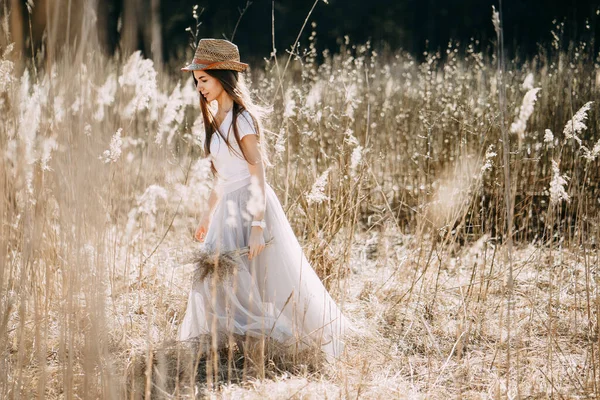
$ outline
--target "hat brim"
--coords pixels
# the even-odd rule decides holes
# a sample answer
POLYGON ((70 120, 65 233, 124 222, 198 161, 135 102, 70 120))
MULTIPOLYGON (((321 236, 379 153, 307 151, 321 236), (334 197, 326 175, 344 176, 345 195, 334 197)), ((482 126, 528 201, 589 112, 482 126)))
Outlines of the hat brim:
POLYGON ((189 72, 189 71, 212 70, 232 70, 240 72, 244 71, 248 68, 248 64, 234 61, 224 61, 222 62, 217 62, 209 64, 205 64, 191 63, 185 67, 181 68, 181 71, 189 72))

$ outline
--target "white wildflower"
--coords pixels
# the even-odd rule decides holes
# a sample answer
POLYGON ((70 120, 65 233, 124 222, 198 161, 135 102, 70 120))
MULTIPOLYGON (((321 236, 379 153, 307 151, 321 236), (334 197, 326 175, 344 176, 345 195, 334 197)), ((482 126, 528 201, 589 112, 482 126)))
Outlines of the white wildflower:
POLYGON ((164 108, 167 106, 168 98, 169 98, 168 93, 166 94, 159 90, 157 90, 150 100, 148 106, 149 112, 148 119, 153 122, 158 121, 160 116, 162 118, 164 108))
POLYGON ((353 177, 356 175, 356 171, 362 160, 363 152, 363 147, 359 145, 354 148, 354 149, 351 155, 351 159, 350 172, 351 176, 353 177))
POLYGON ((590 109, 593 102, 587 102, 584 106, 580 108, 571 120, 569 120, 565 126, 563 133, 565 134, 565 140, 572 138, 578 142, 581 146, 581 139, 577 135, 584 130, 587 129, 585 122, 587 119, 587 113, 590 109))
POLYGON ((386 86, 385 89, 385 100, 390 99, 393 93, 395 83, 393 78, 391 77, 390 76, 387 80, 386 86))
POLYGON ((352 83, 351 85, 346 88, 345 99, 346 103, 346 107, 345 114, 354 120, 354 111, 356 107, 357 103, 357 96, 358 90, 356 84, 352 83))
POLYGON ((127 224, 125 227, 125 242, 130 242, 134 241, 132 239, 133 233, 137 224, 137 217, 138 213, 137 211, 137 207, 133 207, 127 214, 127 224))
POLYGON ((191 131, 194 141, 199 147, 203 147, 205 139, 204 122, 202 115, 199 115, 194 122, 191 131))
POLYGON ((33 92, 30 97, 27 91, 29 83, 29 76, 25 72, 21 84, 21 93, 22 97, 20 103, 20 112, 18 134, 19 138, 25 145, 25 162, 30 165, 36 162, 36 158, 34 152, 35 139, 40 125, 42 109, 41 108, 40 89, 38 85, 33 85, 33 92))
POLYGON ((495 29, 497 36, 498 34, 499 37, 501 28, 500 23, 500 18, 498 10, 497 12, 494 5, 492 5, 492 11, 493 9, 492 18, 492 22, 495 29))
POLYGON ((584 153, 584 157, 587 161, 591 162, 595 160, 595 159, 600 153, 600 138, 596 143, 591 151, 586 147, 582 145, 582 149, 584 153))
POLYGON ((484 162, 483 166, 481 168, 481 172, 482 174, 486 171, 491 169, 493 165, 493 158, 497 156, 497 154, 494 150, 494 144, 490 145, 486 151, 484 162))
POLYGON ((81 98, 78 96, 77 96, 72 104, 70 108, 71 110, 72 115, 76 116, 79 112, 81 107, 81 98))
POLYGON ((288 118, 292 117, 297 114, 295 113, 296 103, 292 96, 291 90, 287 90, 285 96, 285 103, 284 118, 288 118))
POLYGON ((53 136, 49 138, 45 138, 43 142, 42 154, 41 159, 41 169, 45 171, 51 171, 51 169, 48 165, 48 163, 51 159, 51 155, 52 151, 58 149, 58 144, 53 136))
POLYGON ((162 187, 152 183, 138 199, 138 213, 142 213, 148 215, 155 215, 157 211, 157 199, 161 198, 166 201, 168 197, 167 191, 162 187))
POLYGON ((529 90, 534 89, 534 85, 533 87, 534 82, 534 78, 533 73, 528 73, 522 85, 522 88, 526 90, 529 90))
POLYGON ((207 201, 213 185, 212 180, 208 178, 212 175, 211 170, 211 161, 209 157, 199 159, 191 166, 190 177, 187 183, 187 190, 182 191, 182 201, 188 210, 201 213, 205 211, 208 203, 207 201))
POLYGON ((554 137, 554 136, 551 130, 546 128, 544 138, 544 142, 548 144, 549 147, 553 147, 554 137))
POLYGON ((30 85, 30 78, 28 69, 25 69, 21 78, 19 92, 20 105, 20 109, 23 110, 27 108, 26 105, 29 99, 30 85))
POLYGON ((311 88, 306 98, 306 102, 305 103, 307 107, 311 110, 315 110, 316 107, 321 103, 323 84, 321 80, 318 80, 311 88))
POLYGON ((143 147, 146 143, 145 139, 140 137, 141 138, 133 138, 129 136, 123 138, 123 143, 120 150, 124 151, 129 148, 132 147, 139 147, 137 146, 143 147))
POLYGON ((117 78, 115 73, 111 73, 107 78, 105 82, 97 91, 97 101, 98 105, 102 105, 105 106, 112 105, 114 101, 117 88, 117 78))
POLYGON ((550 200, 551 204, 556 204, 563 200, 569 202, 571 197, 566 193, 565 188, 567 184, 568 177, 564 176, 561 176, 559 167, 557 162, 553 160, 552 163, 553 176, 552 180, 550 184, 550 200))
POLYGON ((53 108, 54 106, 54 111, 53 115, 56 122, 62 122, 64 118, 66 113, 64 107, 64 99, 62 95, 57 95, 54 97, 53 108))
POLYGON ((600 138, 596 143, 592 150, 592 154, 594 158, 600 154, 600 138))
POLYGON ((41 104, 45 106, 49 101, 49 97, 51 86, 51 82, 47 75, 42 80, 41 84, 38 85, 39 91, 40 100, 41 104))
POLYGON ((98 121, 102 121, 104 118, 104 107, 112 105, 114 103, 117 86, 117 79, 115 74, 111 73, 108 77, 106 81, 97 91, 97 98, 96 96, 97 107, 98 107, 93 117, 98 121))
POLYGON ((123 69, 123 74, 118 78, 119 84, 123 87, 132 87, 134 92, 133 98, 123 110, 123 116, 130 119, 136 112, 147 108, 150 99, 156 91, 157 87, 156 78, 157 74, 153 66, 153 61, 148 59, 143 59, 140 51, 136 51, 129 58, 123 69))
POLYGON ((522 105, 520 109, 519 115, 511 126, 510 131, 519 135, 520 138, 523 138, 526 128, 527 122, 533 112, 535 103, 537 98, 537 93, 541 88, 535 88, 531 89, 525 94, 522 105))
POLYGON ((9 84, 13 81, 12 73, 14 66, 13 62, 6 60, 6 57, 12 52, 13 48, 13 44, 11 42, 7 47, 0 62, 0 93, 7 91, 9 84))
POLYGON ((275 144, 274 146, 276 157, 280 159, 281 161, 283 158, 283 153, 284 153, 286 149, 285 145, 286 141, 286 133, 284 128, 283 127, 280 131, 275 144))
POLYGON ((358 167, 362 160, 363 154, 363 147, 359 145, 358 139, 354 136, 353 132, 354 131, 350 128, 345 131, 344 136, 344 142, 351 146, 355 146, 351 155, 350 173, 353 178, 355 176, 357 167, 358 167))
POLYGON ((84 127, 84 134, 89 137, 91 136, 92 128, 90 124, 86 124, 84 127))
POLYGON ((166 202, 168 197, 165 189, 158 185, 153 184, 148 187, 142 195, 137 198, 137 207, 133 207, 128 213, 128 220, 125 231, 125 237, 126 241, 132 241, 132 236, 138 223, 139 217, 145 215, 148 223, 147 228, 154 229, 156 225, 155 216, 157 212, 157 199, 161 198, 166 202))
POLYGON ((173 123, 180 124, 183 120, 185 108, 184 106, 180 83, 179 81, 175 88, 169 97, 166 104, 155 140, 155 143, 161 145, 163 137, 165 133, 171 131, 167 139, 167 143, 170 144, 173 136, 178 131, 173 127, 173 123))
MULTIPOLYGON (((26 96, 26 98, 21 100, 20 118, 19 131, 18 135, 23 139, 30 142, 32 145, 38 131, 41 118, 41 107, 38 87, 34 86, 33 92, 31 96, 26 96)), ((26 160, 29 162, 34 162, 31 160, 26 160)))
POLYGON ((315 204, 319 204, 329 199, 324 192, 325 187, 328 181, 328 175, 330 171, 330 167, 324 172, 322 173, 312 186, 311 191, 306 197, 309 205, 314 203, 315 204))
POLYGON ((349 144, 355 146, 359 144, 358 140, 354 135, 354 133, 352 129, 350 128, 346 130, 344 134, 345 136, 344 141, 349 144))
POLYGON ((200 101, 198 92, 194 85, 194 81, 191 75, 188 80, 184 84, 182 90, 182 96, 184 104, 192 106, 198 106, 200 101))
POLYGON ((111 139, 110 148, 109 150, 105 150, 99 158, 101 160, 105 163, 116 162, 119 158, 121 156, 122 150, 121 148, 123 143, 121 136, 122 128, 119 128, 116 132, 111 139))
POLYGON ((319 109, 314 116, 314 121, 317 123, 321 121, 322 117, 322 110, 319 109))

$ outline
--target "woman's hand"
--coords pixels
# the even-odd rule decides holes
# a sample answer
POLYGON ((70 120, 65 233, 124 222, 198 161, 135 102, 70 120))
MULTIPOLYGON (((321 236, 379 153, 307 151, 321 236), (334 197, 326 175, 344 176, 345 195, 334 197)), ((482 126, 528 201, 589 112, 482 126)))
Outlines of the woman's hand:
POLYGON ((195 233, 195 237, 198 241, 203 242, 204 242, 205 237, 208 230, 208 227, 210 223, 210 217, 206 215, 203 215, 201 219, 198 227, 195 233))
POLYGON ((265 242, 264 240, 262 228, 257 226, 251 227, 251 232, 249 242, 249 250, 248 257, 250 261, 252 258, 259 255, 265 247, 265 242))

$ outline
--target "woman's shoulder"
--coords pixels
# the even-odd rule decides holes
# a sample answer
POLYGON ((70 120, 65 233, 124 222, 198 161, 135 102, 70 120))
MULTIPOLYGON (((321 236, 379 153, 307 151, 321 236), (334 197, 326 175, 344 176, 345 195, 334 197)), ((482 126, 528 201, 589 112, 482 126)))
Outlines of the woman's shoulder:
POLYGON ((253 123, 253 118, 250 112, 246 109, 241 109, 243 110, 239 113, 239 117, 241 117, 247 121, 251 123, 253 123))
POLYGON ((238 114, 237 120, 237 124, 241 135, 250 134, 255 134, 256 132, 255 124, 252 116, 248 110, 244 109, 238 114))

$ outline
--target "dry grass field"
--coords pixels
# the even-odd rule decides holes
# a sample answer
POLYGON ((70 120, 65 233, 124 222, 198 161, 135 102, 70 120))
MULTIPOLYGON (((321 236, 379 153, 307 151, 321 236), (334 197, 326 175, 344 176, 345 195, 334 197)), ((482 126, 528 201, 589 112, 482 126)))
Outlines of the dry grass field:
POLYGON ((377 53, 368 44, 346 43, 318 64, 313 35, 285 68, 286 59, 268 58, 263 65, 254 65, 247 77, 257 103, 273 105, 264 138, 272 163, 266 174, 313 266, 348 315, 360 329, 349 341, 345 358, 333 366, 310 354, 285 354, 268 342, 264 353, 256 343, 230 348, 209 363, 190 348, 172 342, 187 300, 192 270, 181 258, 199 244, 192 239, 210 188, 209 167, 202 153, 204 133, 191 76, 179 74, 176 67, 159 69, 139 54, 108 59, 84 46, 51 63, 20 64, 5 47, 0 65, 0 398, 8 398, 231 398, 319 399, 323 398, 408 399, 598 398, 600 394, 599 276, 600 182, 600 61, 586 43, 562 43, 559 24, 554 40, 530 60, 507 60, 503 80, 499 80, 497 53, 474 41, 467 44, 450 43, 444 51, 425 54, 422 61, 404 52, 377 53), (506 204, 514 203, 512 240, 508 240, 506 204))

